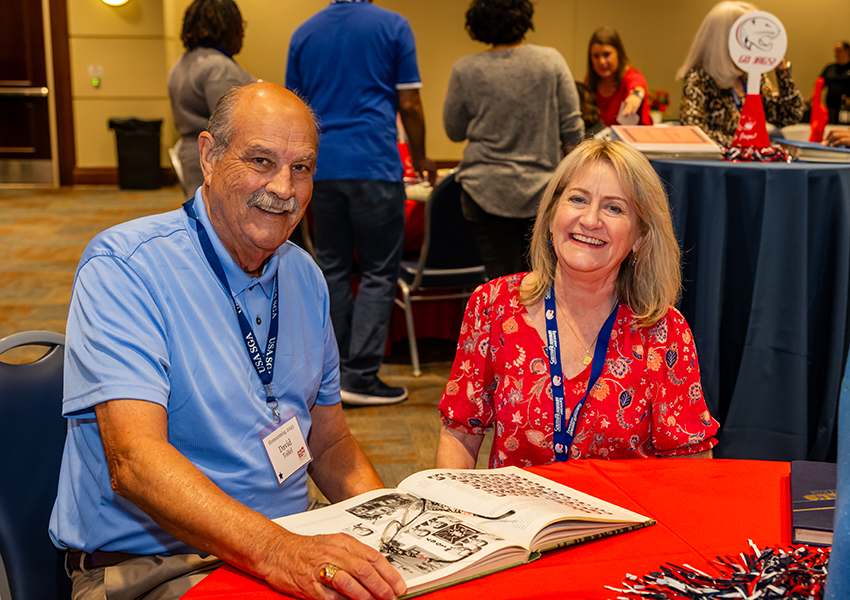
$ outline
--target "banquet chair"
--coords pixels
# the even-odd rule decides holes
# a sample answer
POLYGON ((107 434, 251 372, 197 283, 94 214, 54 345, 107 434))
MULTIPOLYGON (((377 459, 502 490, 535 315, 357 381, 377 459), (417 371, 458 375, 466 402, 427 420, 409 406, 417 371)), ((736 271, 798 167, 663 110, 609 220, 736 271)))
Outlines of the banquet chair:
POLYGON ((48 535, 48 524, 57 489, 67 424, 61 413, 63 390, 64 336, 58 333, 45 331, 29 331, 11 335, 0 340, 0 455, 5 460, 0 475, 0 552, 3 568, 0 572, 0 596, 5 600, 33 600, 70 598, 70 581, 64 570, 64 555, 54 547, 48 535), (48 351, 39 358, 23 364, 4 363, 3 352, 24 346, 48 346, 48 351))
POLYGON ((189 196, 195 190, 187 190, 182 167, 182 164, 179 157, 179 151, 183 141, 181 137, 172 147, 168 149, 168 153, 172 167, 185 196, 189 196))
POLYGON ((423 243, 418 257, 412 260, 402 260, 398 282, 401 297, 394 300, 404 310, 413 371, 413 375, 419 377, 421 373, 413 316, 413 302, 469 298, 476 286, 486 282, 485 270, 475 246, 469 234, 462 214, 460 200, 461 186, 455 179, 455 173, 451 172, 438 183, 426 202, 423 243))

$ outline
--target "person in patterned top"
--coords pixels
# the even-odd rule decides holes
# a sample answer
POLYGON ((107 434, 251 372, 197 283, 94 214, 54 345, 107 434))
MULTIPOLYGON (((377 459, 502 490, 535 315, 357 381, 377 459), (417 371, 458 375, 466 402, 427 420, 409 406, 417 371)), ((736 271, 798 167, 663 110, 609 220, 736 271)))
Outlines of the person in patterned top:
MULTIPOLYGON (((726 1, 715 5, 706 16, 696 34, 686 59, 675 77, 684 82, 679 117, 681 125, 697 125, 710 137, 724 146, 731 146, 746 94, 746 74, 733 63, 728 48, 729 31, 738 18, 757 9, 751 3, 726 1)), ((790 64, 783 59, 777 64, 775 71, 778 88, 762 73, 760 81, 760 93, 767 122, 782 127, 799 123, 805 111, 804 98, 793 82, 789 68, 790 64)))
POLYGON ((443 422, 436 463, 439 468, 473 468, 485 433, 495 428, 489 467, 547 464, 557 460, 553 435, 556 415, 550 364, 560 358, 566 420, 587 391, 596 343, 606 344, 599 328, 615 313, 602 370, 579 412, 574 440, 563 457, 612 459, 679 456, 710 457, 718 426, 704 402, 693 335, 681 313, 673 307, 680 290, 679 251, 663 186, 644 155, 624 143, 588 140, 563 159, 542 197, 530 247, 532 271, 495 279, 479 287, 468 301, 453 367, 439 407, 443 422), (558 357, 549 355, 547 323, 555 317, 558 357), (547 315, 545 295, 554 291, 554 310, 547 315))

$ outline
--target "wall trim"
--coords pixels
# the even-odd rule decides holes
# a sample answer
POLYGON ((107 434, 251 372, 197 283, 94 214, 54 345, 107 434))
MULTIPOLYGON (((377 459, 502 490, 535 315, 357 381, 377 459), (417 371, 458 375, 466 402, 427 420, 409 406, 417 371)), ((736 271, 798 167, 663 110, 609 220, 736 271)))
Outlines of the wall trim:
MULTIPOLYGON (((93 185, 118 186, 118 171, 117 167, 74 167, 73 174, 73 185, 93 185)), ((161 170, 161 185, 165 187, 177 184, 176 176, 171 168, 163 167, 161 170)), ((439 169, 456 167, 460 162, 456 160, 435 160, 436 164, 439 169)))

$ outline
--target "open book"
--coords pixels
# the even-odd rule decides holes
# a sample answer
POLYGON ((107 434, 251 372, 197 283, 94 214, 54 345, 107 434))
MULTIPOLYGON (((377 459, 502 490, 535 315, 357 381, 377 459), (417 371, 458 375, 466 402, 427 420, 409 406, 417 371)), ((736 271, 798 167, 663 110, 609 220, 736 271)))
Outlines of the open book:
POLYGON ((534 560, 543 551, 632 530, 654 524, 654 520, 515 467, 490 470, 464 470, 436 469, 421 471, 403 480, 397 489, 376 490, 324 508, 276 519, 276 523, 295 533, 309 535, 344 532, 379 550, 401 574, 408 586, 408 598, 534 560))

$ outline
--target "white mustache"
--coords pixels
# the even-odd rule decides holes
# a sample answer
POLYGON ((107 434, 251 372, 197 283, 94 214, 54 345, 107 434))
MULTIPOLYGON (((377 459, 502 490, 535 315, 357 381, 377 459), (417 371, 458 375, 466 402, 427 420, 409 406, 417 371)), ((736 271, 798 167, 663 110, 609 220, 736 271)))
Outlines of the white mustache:
POLYGON ((282 199, 275 195, 262 190, 258 190, 251 195, 247 202, 247 207, 255 207, 268 212, 279 214, 286 213, 297 214, 300 208, 298 201, 294 196, 287 199, 282 199))

